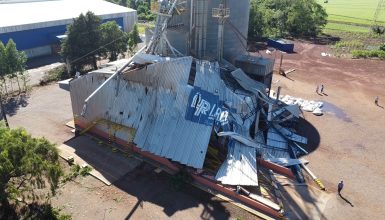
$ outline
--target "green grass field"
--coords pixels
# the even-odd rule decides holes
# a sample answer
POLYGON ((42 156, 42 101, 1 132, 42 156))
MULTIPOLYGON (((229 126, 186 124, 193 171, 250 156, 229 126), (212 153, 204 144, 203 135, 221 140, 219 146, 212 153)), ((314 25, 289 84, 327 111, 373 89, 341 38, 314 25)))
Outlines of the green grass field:
MULTIPOLYGON (((370 27, 374 22, 374 16, 379 0, 329 0, 328 3, 324 3, 324 0, 317 0, 317 2, 325 8, 328 14, 328 23, 326 29, 346 31, 355 32, 370 32, 370 27)), ((381 8, 379 12, 377 20, 380 25, 385 25, 385 1, 381 8)))

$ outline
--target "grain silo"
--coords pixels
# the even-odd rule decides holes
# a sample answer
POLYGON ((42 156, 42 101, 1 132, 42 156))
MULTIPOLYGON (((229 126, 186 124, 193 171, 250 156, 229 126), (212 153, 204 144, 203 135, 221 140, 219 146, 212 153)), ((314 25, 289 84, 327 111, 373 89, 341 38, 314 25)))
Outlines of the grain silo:
POLYGON ((249 16, 250 0, 235 1, 225 0, 189 0, 180 6, 181 9, 178 15, 173 17, 169 22, 166 35, 168 39, 174 47, 184 55, 192 55, 196 57, 211 60, 218 58, 218 41, 221 35, 218 30, 220 25, 220 20, 223 19, 223 57, 229 61, 234 61, 235 57, 246 52, 249 16), (224 18, 218 17, 218 13, 224 13, 224 18))

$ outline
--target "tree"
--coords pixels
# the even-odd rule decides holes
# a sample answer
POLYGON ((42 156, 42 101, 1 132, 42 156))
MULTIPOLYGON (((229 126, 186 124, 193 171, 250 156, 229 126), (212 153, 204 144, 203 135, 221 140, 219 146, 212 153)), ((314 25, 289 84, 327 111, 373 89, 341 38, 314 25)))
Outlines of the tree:
POLYGON ((327 21, 326 22, 327 15, 324 9, 314 0, 252 0, 250 11, 249 37, 253 39, 267 37, 282 37, 287 35, 296 37, 315 36, 321 32, 327 21))
POLYGON ((10 39, 5 47, 4 48, 4 44, 0 42, 0 76, 3 81, 6 90, 7 85, 6 84, 6 77, 12 78, 10 79, 16 78, 18 83, 19 91, 21 91, 19 80, 19 76, 24 74, 25 66, 27 59, 27 58, 24 52, 20 51, 17 50, 16 45, 12 39, 10 39))
POLYGON ((318 4, 314 1, 304 0, 297 0, 293 2, 293 3, 288 12, 288 18, 286 23, 287 25, 287 30, 291 35, 296 36, 315 36, 321 32, 323 27, 326 25, 326 21, 327 15, 325 11, 322 6, 318 4))
POLYGON ((6 49, 3 43, 0 40, 0 77, 4 84, 6 93, 7 93, 6 83, 5 79, 6 79, 7 72, 7 68, 6 53, 6 49))
POLYGON ((97 69, 97 56, 101 54, 102 51, 99 49, 101 38, 99 31, 99 26, 101 23, 101 19, 91 12, 87 12, 86 15, 80 14, 79 18, 75 18, 73 23, 67 27, 67 38, 63 41, 62 46, 61 54, 66 60, 68 59, 73 66, 78 70, 82 69, 86 65, 92 65, 94 69, 97 69))
POLYGON ((132 31, 130 33, 131 36, 134 40, 135 44, 140 43, 141 41, 139 34, 139 32, 137 24, 136 23, 133 27, 132 31))
POLYGON ((141 40, 140 39, 138 28, 136 24, 135 24, 132 30, 128 35, 128 48, 131 53, 133 53, 134 50, 137 45, 141 40))
POLYGON ((136 1, 138 0, 106 0, 113 3, 118 4, 122 6, 132 8, 132 9, 136 9, 137 8, 136 5, 136 1))
POLYGON ((13 210, 11 204, 35 204, 43 195, 35 189, 42 189, 49 185, 51 192, 44 196, 54 195, 58 186, 60 178, 63 172, 59 163, 59 155, 57 149, 49 142, 43 138, 33 138, 23 129, 18 129, 10 130, 1 125, 0 130, 0 204, 0 219, 10 214, 9 210, 13 210))
POLYGON ((120 30, 119 26, 117 25, 115 21, 111 21, 105 23, 100 26, 101 40, 101 44, 105 46, 103 51, 104 55, 109 55, 109 60, 112 61, 116 60, 119 54, 121 54, 127 51, 127 43, 128 37, 126 33, 120 30))
POLYGON ((248 30, 249 32, 249 38, 254 39, 256 39, 262 36, 263 36, 263 20, 262 13, 258 4, 257 5, 257 1, 251 1, 250 9, 249 24, 248 30))
POLYGON ((135 3, 138 16, 139 21, 140 20, 153 21, 156 17, 155 15, 151 13, 151 1, 148 1, 140 0, 135 3))

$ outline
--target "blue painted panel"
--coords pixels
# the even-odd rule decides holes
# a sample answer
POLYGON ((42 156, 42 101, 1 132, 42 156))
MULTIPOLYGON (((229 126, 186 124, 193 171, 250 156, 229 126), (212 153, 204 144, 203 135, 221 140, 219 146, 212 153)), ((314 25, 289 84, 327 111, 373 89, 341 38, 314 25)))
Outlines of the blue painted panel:
POLYGON ((219 101, 219 96, 215 95, 204 90, 198 87, 194 87, 190 94, 187 108, 186 112, 185 119, 201 124, 206 124, 204 125, 212 126, 216 122, 227 122, 228 112, 222 108, 222 102, 219 101))
POLYGON ((289 53, 293 53, 294 51, 294 44, 292 43, 285 43, 279 40, 276 40, 268 39, 267 44, 269 46, 282 51, 289 53))
MULTIPOLYGON (((13 39, 17 46, 17 50, 24 50, 44 46, 59 43, 55 36, 65 34, 67 27, 66 25, 58 25, 60 26, 55 26, 22 31, 0 34, 0 39, 5 45, 9 39, 13 39)), ((111 19, 107 19, 103 20, 103 23, 109 21, 115 20, 119 26, 123 27, 123 18, 119 18, 111 19)))

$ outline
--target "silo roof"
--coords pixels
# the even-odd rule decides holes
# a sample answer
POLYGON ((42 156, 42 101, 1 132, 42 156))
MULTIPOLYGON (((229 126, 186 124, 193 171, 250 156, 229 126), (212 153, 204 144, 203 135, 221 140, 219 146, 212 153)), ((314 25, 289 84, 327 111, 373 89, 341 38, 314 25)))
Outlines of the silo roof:
POLYGON ((100 0, 58 0, 54 1, 40 1, 34 2, 12 3, 5 3, 0 4, 0 34, 4 33, 47 27, 59 25, 63 25, 71 23, 73 18, 78 17, 81 13, 85 14, 86 12, 91 11, 104 19, 118 17, 131 12, 135 12, 135 10, 111 3, 106 1, 100 0))

